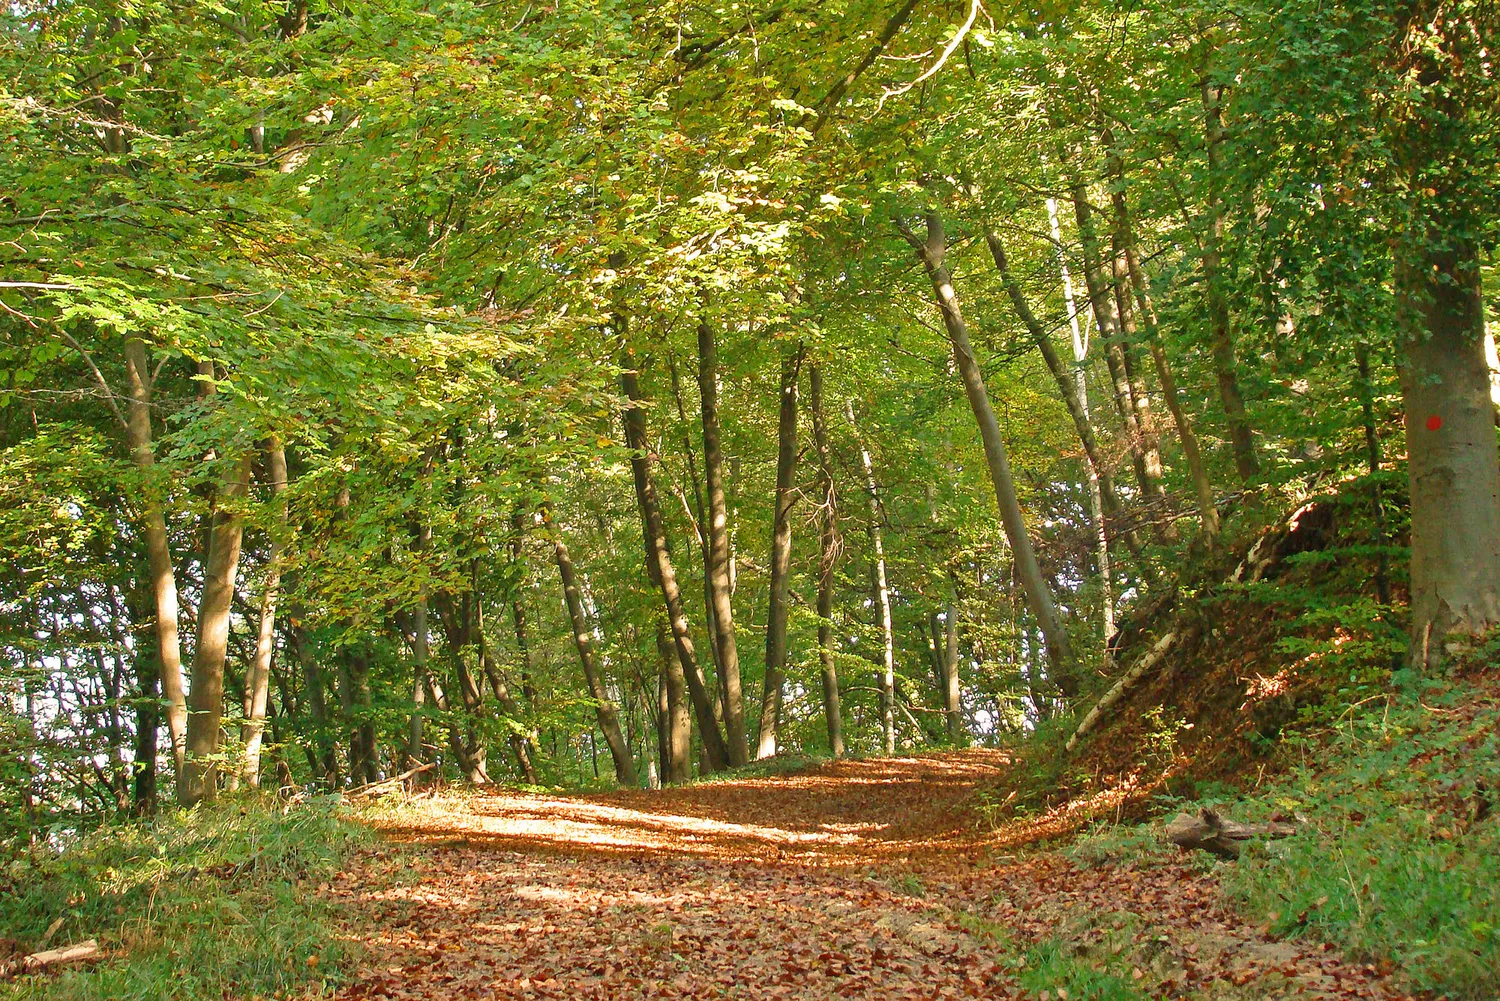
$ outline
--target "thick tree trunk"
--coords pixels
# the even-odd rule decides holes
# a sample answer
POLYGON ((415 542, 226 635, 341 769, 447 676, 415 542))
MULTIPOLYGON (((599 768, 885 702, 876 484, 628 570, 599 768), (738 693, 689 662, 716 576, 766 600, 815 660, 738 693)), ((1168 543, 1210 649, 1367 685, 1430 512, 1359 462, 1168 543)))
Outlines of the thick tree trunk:
POLYGON ((711 771, 729 768, 729 752, 714 715, 713 699, 697 658, 683 606, 681 593, 670 554, 664 521, 650 474, 650 464, 644 412, 634 359, 628 352, 622 360, 621 386, 631 405, 625 410, 624 421, 627 444, 633 451, 631 463, 638 505, 641 515, 649 576, 661 591, 669 625, 699 725, 706 763, 711 771))
POLYGON ((223 701, 224 678, 231 610, 243 537, 243 513, 239 507, 247 492, 251 466, 249 455, 237 460, 221 485, 212 518, 208 554, 205 562, 203 595, 199 604, 186 739, 187 760, 178 782, 178 800, 187 807, 216 795, 223 701))
POLYGON ((1500 471, 1488 370, 1483 347, 1484 325, 1478 252, 1474 245, 1443 243, 1433 233, 1406 234, 1395 265, 1398 309, 1405 335, 1400 365, 1406 426, 1411 514, 1411 601, 1414 665, 1425 669, 1443 660, 1448 638, 1473 639, 1500 622, 1500 471))
POLYGON ((606 689, 595 662, 592 641, 592 630, 588 621, 581 591, 573 564, 558 527, 554 523, 549 509, 543 508, 544 524, 552 538, 555 556, 562 582, 575 645, 590 694, 595 703, 596 719, 610 749, 618 782, 623 786, 632 787, 637 783, 633 756, 620 730, 617 710, 606 689))
POLYGON ((787 656, 787 626, 792 534, 791 511, 797 497, 795 479, 797 459, 798 386, 803 350, 800 343, 796 348, 782 351, 777 462, 770 569, 770 588, 767 612, 765 670, 759 727, 757 758, 773 757, 778 749, 783 686, 787 656))
POLYGON ((1080 691, 1070 641, 1028 535, 1010 471, 1005 446, 978 365, 971 348, 966 325, 944 260, 946 240, 940 218, 934 212, 926 216, 927 233, 925 241, 905 230, 904 234, 911 242, 929 274, 980 433, 1002 521, 1030 607, 1044 635, 1054 683, 1070 698, 1080 691))
MULTIPOLYGON (((244 722, 241 727, 241 740, 244 747, 243 780, 250 788, 260 788, 261 751, 268 701, 275 636, 275 620, 281 570, 281 540, 279 532, 273 528, 270 533, 270 549, 259 615, 256 650, 245 683, 244 722)), ((273 438, 267 451, 267 479, 274 504, 288 485, 285 452, 280 443, 273 438)), ((283 508, 280 521, 284 527, 286 515, 283 508)))
POLYGON ((125 342, 125 355, 130 397, 127 432, 133 460, 143 477, 140 511, 142 533, 147 547, 155 609, 156 645, 159 659, 161 691, 164 700, 175 772, 180 781, 185 759, 187 710, 181 657, 178 593, 163 505, 154 473, 154 456, 151 414, 153 383, 144 342, 133 337, 125 342))
POLYGON ((747 736, 732 603, 732 578, 728 512, 723 476, 723 460, 718 412, 718 372, 714 329, 707 320, 701 320, 697 328, 699 358, 698 381, 700 391, 705 475, 708 512, 708 560, 706 585, 714 611, 712 627, 729 757, 731 765, 742 765, 748 761, 747 736))
POLYGON ((660 738, 661 777, 664 784, 676 785, 688 782, 692 776, 692 713, 689 694, 682 667, 669 630, 665 622, 659 620, 657 626, 657 645, 660 662, 661 716, 659 720, 660 738))
POLYGON ((1222 263, 1222 250, 1225 229, 1224 210, 1218 189, 1219 163, 1219 145, 1222 141, 1222 87, 1204 79, 1201 90, 1205 121, 1206 153, 1208 164, 1208 205, 1209 227, 1203 243, 1201 256, 1206 287, 1211 346, 1221 402, 1225 409, 1237 472, 1241 480, 1249 481, 1260 473, 1252 434, 1238 382, 1236 353, 1222 263))
POLYGON ((837 523, 837 503, 822 398, 822 377, 820 364, 812 364, 809 373, 809 400, 816 452, 818 457, 818 487, 821 505, 820 518, 820 552, 817 597, 819 659, 825 712, 825 720, 830 752, 835 759, 844 755, 840 696, 834 652, 834 635, 832 618, 836 567, 840 545, 837 523))
MULTIPOLYGON (((889 756, 895 753, 895 734, 894 719, 895 697, 894 640, 891 606, 883 541, 881 500, 870 452, 855 434, 865 477, 870 517, 867 529, 871 543, 872 557, 871 575, 872 597, 880 617, 881 655, 880 701, 885 754, 889 756)), ((859 428, 851 404, 847 403, 847 416, 851 429, 859 428)))

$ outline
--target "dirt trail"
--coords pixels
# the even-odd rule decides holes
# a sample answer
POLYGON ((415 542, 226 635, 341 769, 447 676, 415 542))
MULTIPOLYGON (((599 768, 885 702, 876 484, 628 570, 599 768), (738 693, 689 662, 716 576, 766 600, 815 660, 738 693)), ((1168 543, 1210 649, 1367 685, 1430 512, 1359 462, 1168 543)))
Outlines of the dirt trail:
POLYGON ((349 909, 351 933, 364 941, 368 960, 344 998, 880 998, 1038 997, 1047 987, 1016 960, 1032 944, 1057 937, 1107 963, 1143 997, 1275 998, 1399 998, 1375 969, 1352 966, 1317 945, 1271 942, 1221 909, 1212 877, 1185 864, 1113 865, 1085 870, 1055 855, 1007 856, 1003 839, 976 824, 977 793, 1003 778, 1008 759, 996 752, 968 751, 901 759, 837 763, 799 775, 701 784, 677 790, 558 796, 496 792, 415 805, 382 827, 416 860, 417 874, 392 876, 390 849, 375 852, 330 889, 349 909))

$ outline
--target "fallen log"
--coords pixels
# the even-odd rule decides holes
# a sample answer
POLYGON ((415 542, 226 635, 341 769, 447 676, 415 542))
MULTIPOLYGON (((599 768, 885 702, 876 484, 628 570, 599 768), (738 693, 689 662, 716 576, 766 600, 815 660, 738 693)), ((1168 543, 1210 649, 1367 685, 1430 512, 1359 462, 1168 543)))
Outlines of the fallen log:
POLYGON ((1182 812, 1163 828, 1167 839, 1185 850, 1204 850, 1228 859, 1237 859, 1244 844, 1252 839, 1285 837, 1297 832, 1297 824, 1274 822, 1258 824, 1243 824, 1232 821, 1207 808, 1202 808, 1196 816, 1182 812))
MULTIPOLYGON (((1065 750, 1071 754, 1082 739, 1089 734, 1130 691, 1160 665, 1165 657, 1183 636, 1183 632, 1175 629, 1161 636, 1151 650, 1136 663, 1099 701, 1082 720, 1065 745, 1065 750)), ((1195 627, 1189 627, 1186 631, 1192 633, 1195 627)))
POLYGON ((430 762, 418 766, 386 779, 363 785, 345 792, 346 798, 354 798, 370 795, 386 787, 400 783, 418 774, 436 767, 436 762, 430 762))
POLYGON ((42 951, 25 956, 22 962, 22 969, 28 973, 43 972, 50 968, 77 963, 90 962, 100 959, 100 951, 96 940, 90 939, 73 945, 51 950, 42 951))

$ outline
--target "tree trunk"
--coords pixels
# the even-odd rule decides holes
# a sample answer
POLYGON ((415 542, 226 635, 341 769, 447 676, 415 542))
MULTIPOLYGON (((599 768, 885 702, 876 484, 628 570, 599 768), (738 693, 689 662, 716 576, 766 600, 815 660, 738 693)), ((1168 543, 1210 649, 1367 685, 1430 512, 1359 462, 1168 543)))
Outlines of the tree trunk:
POLYGON ((669 630, 665 623, 658 620, 656 633, 661 676, 660 737, 661 776, 663 783, 670 785, 684 784, 691 779, 692 753, 692 721, 690 699, 681 664, 669 630))
MULTIPOLYGON (((1381 470, 1381 452, 1374 409, 1374 393, 1369 362, 1368 346, 1362 343, 1356 346, 1356 361, 1359 380, 1358 393, 1360 397, 1369 472, 1373 479, 1381 470)), ((1374 531, 1374 544, 1380 549, 1374 581, 1377 599, 1382 605, 1389 605, 1391 598, 1389 579, 1388 557, 1384 549, 1387 544, 1384 520, 1383 496, 1380 483, 1376 478, 1372 483, 1372 516, 1374 531)))
POLYGON ((809 400, 818 465, 818 487, 821 498, 820 525, 820 552, 817 597, 819 661, 824 701, 826 727, 831 755, 837 759, 844 755, 840 698, 834 651, 834 636, 832 619, 836 566, 840 547, 837 523, 837 502, 823 408, 821 365, 812 364, 809 373, 809 400))
MULTIPOLYGON (((894 639, 889 587, 887 577, 881 524, 882 514, 878 483, 874 471, 871 455, 855 433, 865 477, 870 517, 868 528, 872 552, 871 582, 873 599, 880 616, 881 654, 880 701, 885 755, 890 756, 895 753, 895 735, 894 718, 895 698, 894 639)), ((846 402, 848 419, 851 429, 859 428, 850 402, 846 402)))
POLYGON ((155 608, 156 643, 160 664, 160 678, 176 775, 181 778, 185 759, 187 710, 181 657, 178 594, 159 483, 156 482, 151 417, 153 383, 144 342, 132 337, 125 344, 126 368, 130 394, 127 431, 133 461, 141 473, 143 482, 140 509, 143 536, 147 546, 155 608))
POLYGON ((1116 407, 1127 434, 1133 462, 1143 498, 1150 507, 1157 508, 1164 504, 1159 454, 1152 460, 1148 454, 1146 434, 1140 422, 1138 407, 1131 382, 1119 304, 1114 294, 1114 283, 1103 272, 1103 253, 1093 219, 1093 210, 1088 200, 1087 188, 1080 177, 1074 176, 1071 194, 1080 239, 1085 282, 1099 334, 1104 343, 1105 360, 1112 382, 1116 407))
POLYGON ((336 750, 333 742, 327 705, 326 684, 305 632, 301 625, 304 613, 300 607, 294 607, 290 614, 291 623, 288 640, 295 652, 303 674, 305 695, 309 715, 314 731, 312 735, 314 771, 319 772, 331 792, 341 785, 336 750))
POLYGON ((950 599, 944 613, 943 643, 941 650, 943 693, 947 732, 950 739, 956 742, 962 735, 964 726, 959 667, 957 620, 955 602, 950 599))
MULTIPOLYGON (((270 550, 259 616, 256 651, 245 684, 244 722, 241 727, 241 740, 244 746, 243 779, 250 788, 259 788, 261 750, 268 700, 275 635, 275 617, 281 570, 281 534, 274 528, 270 532, 270 550)), ((267 476, 274 504, 278 501, 287 484, 286 454, 279 441, 272 439, 267 452, 267 476)), ((285 527, 286 515, 283 507, 280 517, 281 525, 285 527)))
POLYGON ((186 739, 187 760, 178 781, 178 799, 185 807, 214 798, 216 793, 223 701, 224 678, 231 610, 243 537, 243 513, 239 507, 247 491, 251 467, 249 455, 235 461, 220 488, 212 518, 208 554, 205 562, 203 594, 199 604, 186 739))
POLYGON ((1005 446, 972 348, 950 275, 943 262, 947 243, 940 218, 934 212, 926 216, 927 235, 925 241, 905 231, 931 279, 969 401, 979 427, 1001 518, 1030 607, 1044 635, 1054 683, 1070 698, 1080 691, 1070 641, 1028 535, 1010 471, 1005 446))
POLYGON ((623 786, 632 787, 637 783, 633 756, 621 733, 616 707, 610 698, 596 667, 592 643, 592 634, 574 567, 565 544, 548 508, 543 508, 544 524, 552 538, 555 556, 562 582, 574 640, 586 682, 595 705, 596 718, 600 729, 604 734, 612 755, 617 780, 623 786))
POLYGON ((134 814, 147 817, 156 811, 158 796, 158 745, 160 718, 158 699, 160 680, 160 660, 157 648, 157 635, 154 625, 148 629, 142 625, 152 618, 152 599, 141 581, 130 592, 129 603, 132 631, 135 635, 134 653, 137 696, 132 801, 134 814))
POLYGON ((1200 519, 1200 530, 1210 546, 1217 541, 1220 525, 1213 489, 1191 421, 1182 406, 1181 396, 1162 343, 1158 321, 1145 273, 1141 267, 1127 202, 1122 192, 1115 203, 1116 229, 1120 236, 1124 257, 1139 312, 1145 327, 1145 336, 1163 392, 1164 400, 1173 420, 1194 487, 1200 519))
POLYGON ((1475 639, 1500 622, 1500 472, 1488 370, 1483 348, 1484 320, 1478 248, 1424 230, 1406 235, 1398 250, 1395 278, 1400 319, 1404 330, 1401 372, 1407 441, 1411 515, 1411 603, 1414 664, 1422 669, 1438 664, 1446 651, 1445 637, 1475 639))
POLYGON ((644 411, 633 357, 627 352, 622 360, 621 385, 630 405, 623 413, 627 443, 633 452, 631 463, 638 505, 641 515, 649 576, 661 591, 668 620, 700 730, 706 762, 710 770, 717 771, 730 767, 728 750, 715 718, 712 697, 698 661, 683 608, 682 598, 669 550, 664 521, 651 477, 644 411))
MULTIPOLYGON (((1083 361, 1083 344, 1072 302, 1070 277, 1059 250, 1059 261, 1063 270, 1065 292, 1073 331, 1075 364, 1071 373, 1066 369, 1047 332, 1031 309, 1023 291, 1010 270, 1003 242, 995 232, 987 227, 986 242, 1016 312, 1036 344, 1059 389, 1084 449, 1089 469, 1091 501, 1096 493, 1099 503, 1094 517, 1101 576, 1108 582, 1109 558, 1107 544, 1106 517, 1121 519, 1123 507, 1096 437, 1088 409, 1083 361)), ((1133 531, 1125 530, 1121 538, 1133 552, 1139 552, 1140 544, 1133 531)), ((1112 605, 1108 618, 1112 624, 1112 605)))
POLYGON ((1225 230, 1224 211, 1218 188, 1219 166, 1219 145, 1222 141, 1222 88, 1205 78, 1201 90, 1205 121, 1206 153, 1208 169, 1208 204, 1209 228, 1204 240, 1201 258, 1206 286, 1211 345, 1221 402, 1225 409, 1237 472, 1242 481, 1248 481, 1259 474, 1260 468, 1237 377, 1236 351, 1232 331, 1228 298, 1224 286, 1222 251, 1225 230))
MULTIPOLYGON (((413 710, 408 721, 407 768, 417 767, 425 761, 424 742, 426 690, 429 682, 430 642, 430 624, 429 595, 424 584, 412 614, 413 690, 413 710)), ((430 531, 424 526, 423 535, 430 531)))
POLYGON ((748 761, 747 737, 732 604, 731 560, 728 515, 723 476, 723 460, 718 413, 718 376, 715 338, 712 324, 702 319, 697 328, 699 359, 698 379, 701 402, 705 476, 708 511, 708 568, 706 584, 714 612, 712 626, 719 681, 723 698, 723 712, 729 757, 731 765, 742 765, 748 761))
MULTIPOLYGON (((1046 198, 1050 230, 1056 249, 1057 262, 1063 286, 1064 302, 1069 322, 1074 361, 1073 378, 1082 425, 1091 429, 1085 364, 1087 356, 1087 348, 1082 335, 1071 276, 1063 248, 1061 227, 1056 198, 1046 198)), ((1088 453, 1090 508, 1095 530, 1096 563, 1101 585, 1101 622, 1104 645, 1106 650, 1114 631, 1113 579, 1103 505, 1105 479, 1102 475, 1097 457, 1088 453)), ((1113 494, 1113 483, 1109 480, 1109 491, 1113 494)), ((1116 508, 1120 504, 1116 497, 1112 502, 1116 508)))
POLYGON ((781 362, 777 465, 770 571, 770 587, 767 614, 764 687, 761 704, 757 758, 773 757, 778 749, 782 696, 787 656, 787 623, 792 536, 791 511, 797 497, 795 479, 797 460, 798 385, 803 349, 800 343, 795 350, 783 351, 781 362))

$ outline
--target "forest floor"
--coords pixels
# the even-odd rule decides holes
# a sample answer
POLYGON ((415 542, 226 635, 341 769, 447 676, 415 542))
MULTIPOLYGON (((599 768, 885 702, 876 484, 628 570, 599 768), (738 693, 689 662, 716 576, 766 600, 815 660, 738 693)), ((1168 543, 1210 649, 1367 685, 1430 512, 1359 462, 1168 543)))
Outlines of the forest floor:
POLYGON ((1401 998, 1388 970, 1346 962, 1331 945, 1279 940, 1242 921, 1224 904, 1212 866, 1202 859, 1151 851, 1089 854, 1059 846, 1057 818, 1012 821, 998 831, 980 820, 1010 762, 1001 752, 963 751, 904 758, 831 763, 796 774, 701 783, 670 790, 557 795, 498 791, 434 797, 377 814, 387 838, 320 891, 336 900, 365 956, 343 998, 944 998, 1125 999, 1169 996, 1226 999, 1401 998))

